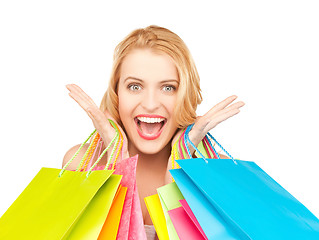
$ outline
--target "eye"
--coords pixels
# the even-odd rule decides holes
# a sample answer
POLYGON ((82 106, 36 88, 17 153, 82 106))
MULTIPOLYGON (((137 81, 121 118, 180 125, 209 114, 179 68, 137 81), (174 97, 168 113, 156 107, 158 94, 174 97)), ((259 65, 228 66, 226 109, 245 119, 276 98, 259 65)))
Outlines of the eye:
POLYGON ((139 91, 141 88, 141 86, 137 84, 129 84, 128 87, 129 90, 134 91, 139 91))
POLYGON ((167 92, 172 92, 176 90, 176 87, 171 85, 167 85, 163 87, 163 90, 167 92))

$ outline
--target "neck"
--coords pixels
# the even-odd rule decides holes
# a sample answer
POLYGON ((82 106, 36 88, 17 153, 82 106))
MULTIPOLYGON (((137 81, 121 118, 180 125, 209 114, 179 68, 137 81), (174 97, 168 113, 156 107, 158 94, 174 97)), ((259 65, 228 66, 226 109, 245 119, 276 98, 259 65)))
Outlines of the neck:
POLYGON ((149 171, 154 173, 165 174, 167 170, 167 166, 171 151, 171 143, 169 142, 162 150, 154 154, 148 154, 140 151, 134 146, 129 144, 128 148, 130 156, 134 156, 138 153, 138 159, 137 172, 141 173, 145 171, 149 171))

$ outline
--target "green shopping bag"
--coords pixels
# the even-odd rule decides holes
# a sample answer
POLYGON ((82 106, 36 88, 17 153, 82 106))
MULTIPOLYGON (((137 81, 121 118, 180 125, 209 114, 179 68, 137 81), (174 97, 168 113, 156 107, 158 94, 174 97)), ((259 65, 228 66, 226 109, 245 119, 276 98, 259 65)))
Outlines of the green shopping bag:
MULTIPOLYGON (((167 184, 157 189, 158 196, 161 204, 164 215, 167 228, 168 235, 170 240, 179 240, 179 239, 178 235, 170 218, 168 211, 169 211, 182 206, 180 202, 178 201, 184 199, 183 195, 182 194, 174 181, 171 183, 167 184)), ((175 142, 172 149, 171 153, 172 161, 172 168, 175 168, 174 162, 178 157, 178 153, 177 146, 179 143, 179 149, 182 150, 181 145, 181 139, 183 135, 184 134, 182 134, 178 141, 175 142)))
MULTIPOLYGON (((168 212, 172 210, 177 208, 182 207, 180 200, 183 200, 184 198, 176 183, 172 182, 157 189, 157 191, 160 201, 165 218, 167 229, 168 234, 170 240, 178 240, 180 239, 173 224, 168 212)), ((183 156, 187 154, 185 145, 184 137, 185 129, 183 133, 178 140, 174 144, 172 148, 171 154, 172 160, 172 168, 175 169, 175 160, 180 159, 180 155, 183 156)), ((210 150, 206 145, 205 139, 199 143, 199 149, 203 150, 207 156, 212 156, 209 154, 214 154, 210 150)), ((196 150, 195 155, 198 154, 196 150)))
POLYGON ((179 240, 179 238, 172 222, 168 213, 171 210, 182 206, 179 201, 180 200, 184 199, 184 198, 180 191, 175 182, 172 182, 157 189, 158 195, 161 203, 165 218, 169 237, 170 240, 179 240))
MULTIPOLYGON (((92 171, 93 167, 87 172, 69 171, 64 169, 73 160, 82 147, 94 133, 94 131, 82 145, 78 151, 63 169, 46 168, 42 168, 26 188, 9 208, 0 219, 0 239, 44 239, 48 240, 59 239, 97 239, 99 233, 107 216, 111 204, 118 188, 122 176, 116 175, 112 175, 113 170, 108 170, 92 171)), ((100 157, 98 161, 114 142, 118 137, 118 133, 100 157)))

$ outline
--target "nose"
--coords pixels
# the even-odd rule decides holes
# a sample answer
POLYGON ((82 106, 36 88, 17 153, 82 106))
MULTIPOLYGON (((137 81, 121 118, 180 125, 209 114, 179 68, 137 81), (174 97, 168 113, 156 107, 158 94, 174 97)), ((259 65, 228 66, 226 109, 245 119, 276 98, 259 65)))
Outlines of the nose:
POLYGON ((143 98, 141 102, 141 105, 145 110, 146 111, 150 113, 154 113, 160 106, 160 100, 156 93, 156 91, 148 90, 150 91, 145 91, 144 95, 143 93, 143 98))

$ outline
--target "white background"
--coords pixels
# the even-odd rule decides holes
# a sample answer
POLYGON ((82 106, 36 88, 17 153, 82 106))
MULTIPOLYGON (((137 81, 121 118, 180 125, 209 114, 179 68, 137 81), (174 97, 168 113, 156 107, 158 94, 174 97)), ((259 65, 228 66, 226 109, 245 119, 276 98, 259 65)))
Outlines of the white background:
POLYGON ((195 1, 119 1, 111 3, 104 1, 10 1, 0 2, 0 88, 1 132, 0 217, 42 167, 60 168, 64 154, 71 147, 83 141, 94 128, 87 115, 68 95, 66 84, 77 83, 99 104, 107 86, 111 68, 113 51, 117 43, 133 30, 153 24, 165 27, 177 33, 186 43, 194 58, 200 75, 204 101, 197 111, 201 116, 218 102, 235 93, 246 103, 239 114, 210 131, 233 156, 240 159, 254 161, 291 193, 317 216, 319 216, 319 196, 318 192, 319 174, 318 140, 319 130, 318 92, 319 66, 319 1, 284 1, 280 0, 250 1, 195 1))

